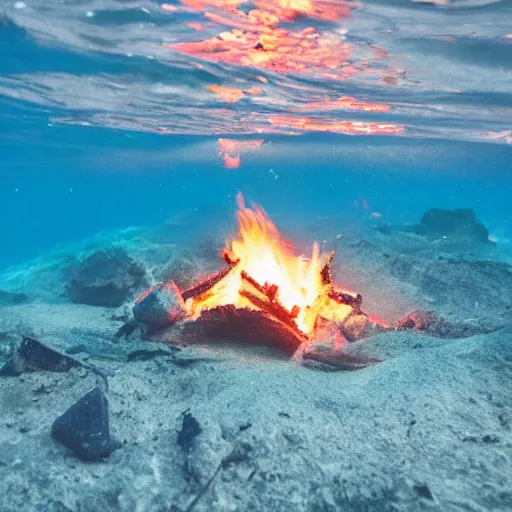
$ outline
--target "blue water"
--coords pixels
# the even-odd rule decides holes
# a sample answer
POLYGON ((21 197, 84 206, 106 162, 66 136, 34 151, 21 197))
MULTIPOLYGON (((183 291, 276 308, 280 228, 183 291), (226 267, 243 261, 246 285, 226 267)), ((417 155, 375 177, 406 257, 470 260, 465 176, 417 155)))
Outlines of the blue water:
MULTIPOLYGON (((308 13, 282 20, 278 26, 294 33, 312 26, 328 50, 327 61, 347 54, 329 69, 315 61, 300 70, 230 62, 224 56, 184 53, 177 43, 206 41, 232 29, 231 22, 246 20, 252 4, 242 3, 237 13, 205 3, 196 10, 174 1, 167 8, 156 1, 84 1, 2 1, 0 11, 0 269, 33 258, 57 245, 77 241, 102 231, 141 225, 158 225, 181 213, 200 209, 231 220, 237 191, 264 206, 272 216, 298 227, 322 215, 374 223, 377 214, 380 222, 416 222, 428 207, 471 207, 504 248, 512 237, 512 27, 512 3, 505 0, 447 0, 446 6, 397 0, 386 2, 372 0, 352 9, 350 15, 328 20, 308 13), (259 147, 233 152, 241 158, 237 169, 226 168, 218 138, 263 142, 259 147), (243 96, 235 99, 211 85, 236 89, 243 96), (331 103, 348 96, 350 100, 333 108, 331 103), (191 22, 202 24, 201 32, 186 25, 191 22)), ((261 36, 263 29, 254 25, 252 30, 261 36)), ((324 12, 333 13, 333 3, 324 12)))

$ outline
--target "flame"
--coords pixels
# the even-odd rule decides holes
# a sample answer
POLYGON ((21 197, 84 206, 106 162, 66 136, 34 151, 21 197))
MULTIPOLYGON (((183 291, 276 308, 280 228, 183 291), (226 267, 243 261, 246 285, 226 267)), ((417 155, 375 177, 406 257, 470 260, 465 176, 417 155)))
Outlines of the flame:
POLYGON ((279 304, 293 321, 296 328, 307 336, 312 334, 319 319, 342 321, 354 310, 348 304, 341 304, 329 297, 330 285, 322 280, 322 271, 326 259, 321 256, 318 243, 313 244, 311 258, 295 255, 293 245, 283 237, 263 209, 258 206, 247 208, 240 193, 237 199, 239 209, 238 214, 239 234, 228 245, 225 252, 230 261, 237 262, 232 271, 224 278, 202 295, 188 299, 185 304, 191 318, 198 318, 202 311, 220 306, 233 305, 240 308, 259 309, 247 296, 247 280, 244 276, 249 276, 261 288, 267 289, 271 287, 275 292, 273 302, 279 304))

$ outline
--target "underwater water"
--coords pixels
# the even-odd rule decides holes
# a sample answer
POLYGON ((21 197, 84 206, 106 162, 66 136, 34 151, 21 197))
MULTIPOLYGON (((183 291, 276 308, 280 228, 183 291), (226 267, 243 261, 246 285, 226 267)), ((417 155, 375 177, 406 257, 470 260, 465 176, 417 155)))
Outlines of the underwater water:
POLYGON ((287 2, 223 2, 199 1, 164 4, 153 2, 3 2, 0 27, 1 163, 2 246, 1 268, 35 256, 41 251, 107 229, 164 222, 176 213, 205 205, 218 205, 228 216, 234 205, 229 199, 240 190, 272 212, 309 217, 340 212, 354 214, 355 203, 364 199, 369 213, 378 212, 382 220, 415 222, 427 207, 471 207, 500 240, 510 238, 510 148, 512 41, 508 22, 511 6, 505 1, 389 2, 298 2, 296 11, 279 7, 287 2), (218 139, 241 141, 225 151, 218 139), (269 48, 254 50, 259 37, 269 48))
POLYGON ((0 364, 17 364, 23 378, 0 378, 0 439, 0 510, 305 510, 512 510, 512 488, 505 475, 512 474, 510 375, 512 328, 512 3, 504 0, 170 0, 166 3, 149 0, 4 0, 0 1, 0 364), (139 330, 119 335, 120 329, 130 329, 135 298, 154 283, 173 279, 182 290, 222 266, 219 251, 237 235, 237 194, 261 206, 299 253, 309 255, 315 241, 324 253, 335 249, 334 277, 338 284, 361 295, 373 328, 356 335, 341 328, 344 348, 353 343, 348 354, 314 352, 314 371, 302 369, 279 357, 226 344, 162 353, 160 341, 175 342, 174 334, 148 340, 139 330), (123 447, 105 437, 97 452, 74 448, 64 432, 75 420, 59 416, 102 379, 111 386, 88 397, 91 410, 78 418, 102 416, 107 395, 113 432, 123 447), (78 359, 53 371, 42 352, 18 345, 26 335, 78 359), (110 280, 123 299, 106 298, 75 289, 79 280, 110 280), (399 321, 414 311, 434 311, 437 320, 402 328, 399 321), (121 248, 104 267, 87 266, 90 255, 121 248), (103 460, 97 466, 75 461, 57 442, 83 460, 103 460), (423 217, 434 208, 443 210, 437 219, 423 217), (34 351, 21 366, 19 351, 34 351), (38 464, 51 468, 43 478, 35 468, 38 464))

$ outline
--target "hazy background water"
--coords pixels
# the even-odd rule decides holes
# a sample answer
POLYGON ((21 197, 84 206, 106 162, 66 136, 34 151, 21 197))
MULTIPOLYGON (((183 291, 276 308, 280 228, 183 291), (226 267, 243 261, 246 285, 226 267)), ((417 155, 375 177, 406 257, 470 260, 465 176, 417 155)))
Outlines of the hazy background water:
POLYGON ((283 222, 300 227, 320 216, 343 216, 347 222, 415 222, 428 207, 472 207, 504 247, 512 236, 511 175, 512 111, 512 3, 505 0, 464 0, 417 4, 408 0, 356 2, 317 0, 311 10, 284 10, 279 1, 223 2, 211 0, 161 3, 145 1, 7 1, 0 4, 0 268, 38 255, 41 251, 109 229, 164 222, 183 212, 199 209, 207 232, 210 218, 232 218, 235 194, 240 190, 283 222), (271 26, 262 21, 264 15, 278 21, 271 26))

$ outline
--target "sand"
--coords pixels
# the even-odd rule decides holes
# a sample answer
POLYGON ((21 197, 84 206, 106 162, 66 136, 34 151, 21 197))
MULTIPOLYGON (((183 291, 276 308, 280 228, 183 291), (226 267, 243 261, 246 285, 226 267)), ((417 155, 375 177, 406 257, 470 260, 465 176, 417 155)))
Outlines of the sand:
MULTIPOLYGON (((184 348, 174 355, 127 362, 128 355, 137 349, 157 350, 163 345, 135 339, 116 340, 113 335, 124 322, 119 319, 130 304, 117 310, 69 303, 62 294, 64 277, 58 269, 63 259, 55 255, 17 269, 18 281, 11 270, 0 279, 0 287, 26 291, 34 301, 0 308, 0 342, 4 358, 19 336, 29 334, 60 350, 82 348, 73 357, 99 367, 108 374, 108 391, 99 376, 83 367, 64 373, 36 372, 0 379, 0 511, 92 511, 353 511, 479 511, 512 509, 512 326, 510 312, 512 290, 502 289, 508 276, 507 255, 498 252, 446 253, 432 255, 432 244, 420 240, 404 243, 403 234, 357 238, 346 235, 344 243, 332 236, 333 244, 339 244, 340 269, 351 286, 358 286, 375 313, 397 318, 417 307, 429 306, 455 321, 472 322, 486 332, 462 339, 440 339, 409 331, 379 334, 365 342, 365 353, 385 360, 381 364, 353 372, 323 372, 300 366, 264 349, 249 349, 230 344, 184 348), (49 436, 54 419, 96 385, 102 386, 109 401, 112 434, 123 444, 105 462, 83 463, 49 436), (479 307, 452 289, 421 284, 435 278, 438 272, 445 282, 461 282, 465 274, 477 302, 485 291, 486 301, 479 307), (185 410, 191 412, 202 430, 191 442, 190 452, 185 452, 177 441, 185 410), (459 265, 446 262, 456 260, 468 266, 461 277, 459 265), (396 272, 398 259, 407 271, 396 272), (38 292, 38 283, 44 283, 44 291, 38 292)), ((128 240, 124 245, 146 264, 152 259, 144 249, 144 236, 137 232, 136 242, 128 240)), ((208 265, 197 255, 199 265, 208 265)))

